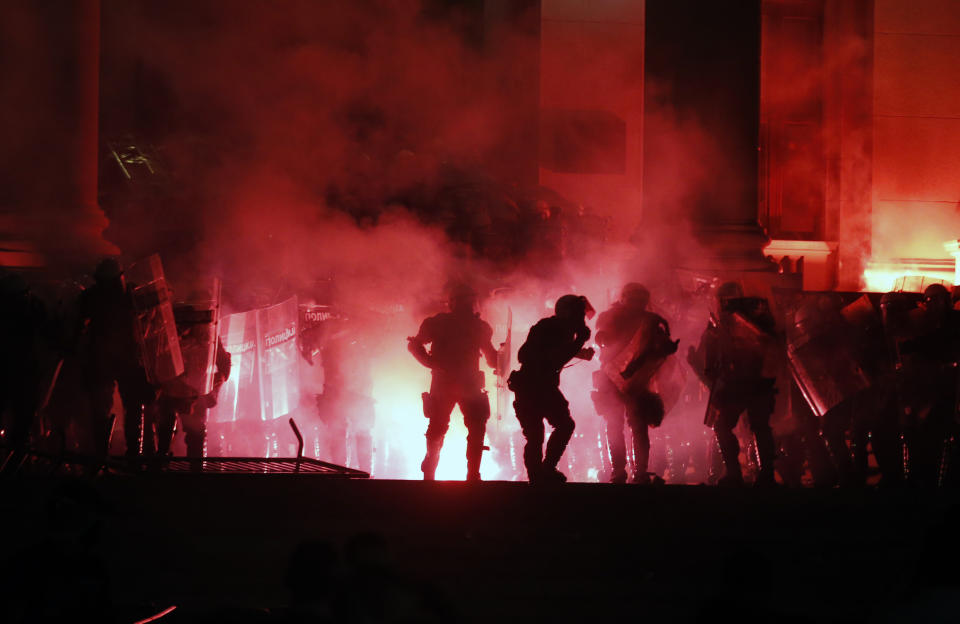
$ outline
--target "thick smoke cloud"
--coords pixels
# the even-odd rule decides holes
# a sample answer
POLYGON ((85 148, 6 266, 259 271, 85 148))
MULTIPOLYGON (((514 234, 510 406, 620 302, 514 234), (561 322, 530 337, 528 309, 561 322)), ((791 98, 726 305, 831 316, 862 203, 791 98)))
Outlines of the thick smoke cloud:
MULTIPOLYGON (((672 139, 661 152, 662 173, 674 180, 667 210, 637 231, 621 225, 638 222, 638 217, 614 219, 617 229, 580 217, 580 205, 597 201, 588 194, 568 200, 509 178, 527 156, 503 149, 519 131, 530 86, 510 81, 537 41, 522 29, 492 35, 491 16, 466 4, 451 8, 440 2, 240 2, 104 2, 102 135, 110 141, 129 136, 157 159, 160 191, 135 195, 119 185, 102 200, 112 220, 109 233, 131 258, 159 250, 174 286, 196 272, 223 276, 226 313, 273 304, 295 293, 304 301, 335 304, 353 319, 358 344, 374 357, 348 359, 357 379, 369 375, 376 404, 375 476, 418 477, 425 425, 418 394, 429 386, 429 374, 406 353, 406 341, 424 317, 442 310, 444 285, 454 280, 468 280, 486 297, 481 313, 495 327, 495 344, 506 338, 508 309, 513 315, 513 359, 531 324, 552 312, 552 303, 565 292, 585 293, 600 311, 613 302, 625 281, 645 281, 654 291, 654 304, 688 345, 704 322, 668 269, 700 253, 688 222, 703 194, 697 190, 725 161, 693 120, 675 120, 672 139), (706 152, 717 155, 710 162, 689 157, 706 152)), ((596 363, 577 362, 562 377, 579 428, 569 451, 570 473, 574 479, 597 479, 605 468, 602 423, 589 400, 596 363)), ((500 401, 501 417, 491 419, 484 478, 518 478, 521 438, 509 402, 500 401)), ((462 479, 464 430, 455 411, 438 475, 462 479)), ((676 435, 692 438, 702 433, 700 406, 686 404, 675 417, 676 435)), ((296 417, 323 435, 325 429, 307 404, 296 417)), ((638 207, 607 205, 597 211, 608 216, 638 207)), ((487 370, 487 388, 497 413, 494 376, 487 370)), ((672 111, 651 111, 669 119, 672 111)))
POLYGON ((416 191, 430 195, 441 163, 476 168, 485 160, 502 136, 501 111, 510 111, 510 94, 495 88, 494 61, 456 29, 457 12, 433 20, 416 2, 271 3, 246 1, 230 3, 105 3, 105 18, 116 20, 105 27, 104 134, 132 134, 154 143, 181 193, 160 218, 162 229, 173 229, 198 241, 189 258, 233 277, 247 286, 268 282, 273 287, 279 278, 308 283, 327 268, 323 263, 351 258, 362 248, 372 264, 383 263, 390 277, 409 264, 397 258, 415 250, 430 258, 419 237, 394 247, 356 230, 375 225, 392 200, 416 191), (133 86, 133 94, 117 94, 113 89, 133 86))

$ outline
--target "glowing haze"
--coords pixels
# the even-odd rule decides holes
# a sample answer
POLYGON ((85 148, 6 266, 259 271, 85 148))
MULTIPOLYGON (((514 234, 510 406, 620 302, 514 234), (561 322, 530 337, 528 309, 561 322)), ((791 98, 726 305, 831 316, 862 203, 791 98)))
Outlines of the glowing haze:
MULTIPOLYGON (((670 223, 670 239, 650 230, 636 238, 637 206, 578 206, 592 197, 559 198, 520 176, 530 156, 504 147, 521 132, 535 82, 515 79, 528 62, 536 69, 537 38, 522 27, 501 29, 492 45, 491 14, 438 2, 365 1, 329 3, 289 0, 282 7, 260 0, 147 2, 103 0, 102 134, 106 137, 130 137, 156 158, 163 198, 123 204, 106 192, 102 203, 112 222, 107 234, 131 258, 159 251, 174 287, 192 273, 222 276, 225 314, 272 305, 296 294, 301 303, 332 304, 350 319, 350 330, 370 355, 355 376, 369 375, 375 406, 373 475, 388 478, 419 478, 426 426, 419 394, 429 388, 429 373, 406 352, 406 341, 424 318, 445 308, 444 286, 455 279, 472 283, 482 297, 481 314, 495 327, 494 343, 505 340, 509 309, 513 316, 512 362, 532 323, 552 313, 553 302, 568 291, 586 295, 600 312, 616 299, 625 280, 646 281, 654 290, 654 301, 688 346, 704 318, 674 319, 682 293, 670 279, 666 264, 694 251, 685 223, 670 223), (594 214, 616 215, 612 228, 594 214), (549 217, 547 206, 563 208, 549 217)), ((589 397, 597 362, 576 362, 561 377, 578 428, 562 467, 575 480, 603 477, 602 426, 589 397)), ((493 372, 484 368, 492 409, 482 473, 486 479, 523 479, 520 432, 509 400, 498 402, 493 372)), ((455 409, 437 473, 440 479, 464 479, 466 430, 455 409)), ((701 404, 691 404, 674 411, 673 435, 693 440, 703 435, 701 404)), ((258 432, 246 447, 267 454, 288 454, 295 449, 288 431, 279 428, 266 443, 258 432)), ((306 399, 293 414, 303 428, 322 438, 326 428, 306 399)), ((677 147, 703 140, 694 126, 678 131, 677 147)), ((326 459, 322 440, 310 438, 306 453, 326 459)), ((503 23, 531 23, 521 9, 503 23)), ((346 462, 356 466, 356 452, 348 450, 346 462)))

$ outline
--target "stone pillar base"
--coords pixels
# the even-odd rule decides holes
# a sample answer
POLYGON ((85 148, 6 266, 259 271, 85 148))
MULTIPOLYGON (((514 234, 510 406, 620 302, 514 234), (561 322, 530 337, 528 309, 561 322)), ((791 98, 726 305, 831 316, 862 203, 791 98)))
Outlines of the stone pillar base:
POLYGON ((777 272, 778 266, 766 258, 762 249, 769 243, 769 239, 763 229, 756 224, 717 224, 701 226, 693 232, 701 248, 684 262, 681 268, 686 269, 719 273, 766 272, 777 272))

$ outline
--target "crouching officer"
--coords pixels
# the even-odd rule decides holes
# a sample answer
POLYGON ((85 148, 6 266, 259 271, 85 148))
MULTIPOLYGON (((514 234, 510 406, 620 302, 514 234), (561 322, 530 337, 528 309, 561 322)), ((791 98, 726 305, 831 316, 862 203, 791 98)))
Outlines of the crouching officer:
POLYGON ((594 350, 583 346, 592 335, 584 320, 593 316, 594 310, 585 297, 570 294, 560 297, 556 302, 554 315, 540 320, 533 326, 518 353, 521 368, 511 373, 508 383, 515 396, 514 407, 526 441, 523 456, 529 482, 564 482, 567 478, 556 468, 574 430, 575 424, 570 414, 568 403, 559 388, 560 371, 574 357, 586 360, 592 359, 594 350), (544 419, 554 428, 544 451, 543 445, 545 434, 544 419))
POLYGON ((430 317, 423 321, 416 336, 408 338, 408 349, 419 362, 431 370, 432 378, 430 391, 422 394, 424 414, 429 420, 426 436, 426 454, 421 466, 424 480, 434 480, 445 435, 449 427, 450 415, 455 405, 459 405, 467 430, 467 480, 479 481, 486 426, 490 413, 489 401, 485 391, 483 374, 479 369, 479 359, 482 354, 490 368, 496 368, 497 351, 492 344, 492 328, 475 313, 476 293, 468 287, 458 287, 452 292, 449 302, 450 311, 430 317), (427 343, 431 345, 430 352, 426 348, 427 343))

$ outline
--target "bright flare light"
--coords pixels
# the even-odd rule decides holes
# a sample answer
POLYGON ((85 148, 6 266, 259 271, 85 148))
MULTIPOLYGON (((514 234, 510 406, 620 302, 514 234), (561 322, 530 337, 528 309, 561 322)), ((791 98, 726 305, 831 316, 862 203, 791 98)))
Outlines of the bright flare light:
POLYGON ((925 259, 901 259, 884 262, 869 260, 863 273, 864 281, 864 291, 871 292, 888 292, 896 290, 901 290, 922 292, 925 287, 933 283, 941 283, 947 285, 956 284, 956 272, 953 260, 925 259))
MULTIPOLYGON (((374 474, 377 478, 422 479, 420 465, 426 450, 425 433, 429 422, 423 415, 421 394, 430 388, 430 372, 418 364, 405 348, 395 350, 377 359, 373 371, 373 394, 376 404, 375 444, 378 456, 377 467, 384 465, 380 473, 375 467, 374 474)), ((466 476, 466 443, 467 431, 458 406, 451 415, 450 426, 445 438, 436 473, 437 480, 464 480, 466 476)), ((500 471, 490 452, 484 452, 480 477, 485 480, 495 478, 500 471)), ((490 372, 486 371, 491 408, 496 399, 490 372)), ((493 416, 487 427, 495 426, 493 416)))

